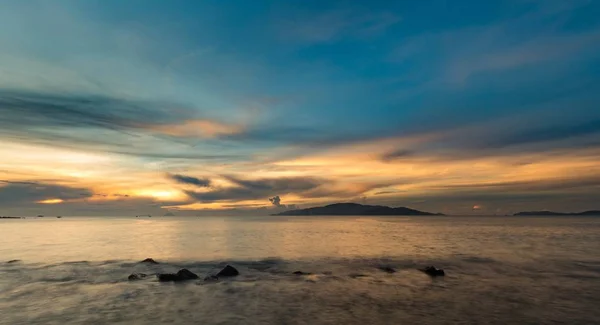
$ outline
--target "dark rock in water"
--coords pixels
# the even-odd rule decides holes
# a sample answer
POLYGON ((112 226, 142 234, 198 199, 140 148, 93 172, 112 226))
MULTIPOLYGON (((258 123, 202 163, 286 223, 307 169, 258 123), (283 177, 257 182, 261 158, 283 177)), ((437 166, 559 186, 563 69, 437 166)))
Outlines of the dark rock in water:
POLYGON ((199 278, 198 275, 197 275, 190 271, 186 269, 180 269, 176 274, 170 273, 162 274, 158 274, 158 280, 161 282, 167 282, 171 281, 175 282, 182 281, 197 279, 199 278))
POLYGON ((227 265, 215 276, 220 277, 231 277, 239 275, 239 271, 233 267, 229 265, 227 265))
POLYGON ((140 280, 147 277, 147 274, 141 273, 136 273, 129 275, 128 280, 131 281, 140 280))
POLYGON ((379 266, 381 267, 377 267, 382 271, 383 271, 387 273, 394 273, 397 271, 394 268, 386 266, 379 266))
POLYGON ((217 281, 220 279, 217 276, 213 275, 209 275, 204 278, 205 283, 206 282, 210 282, 217 281))
POLYGON ((175 273, 166 273, 164 274, 158 274, 157 276, 159 281, 161 282, 180 281, 175 273))
POLYGON ((21 261, 22 260, 15 259, 14 260, 10 260, 5 263, 11 264, 16 263, 21 261))
POLYGON ((143 260, 138 263, 154 264, 160 264, 151 258, 147 258, 143 260))
POLYGON ((300 271, 296 271, 292 273, 295 275, 310 275, 313 273, 309 273, 300 271))
POLYGON ((199 276, 192 272, 186 269, 181 269, 181 270, 177 272, 177 276, 182 279, 186 280, 197 279, 199 278, 199 276))
POLYGON ((433 277, 440 276, 445 276, 445 273, 443 269, 439 269, 434 266, 429 266, 427 267, 419 270, 433 277))

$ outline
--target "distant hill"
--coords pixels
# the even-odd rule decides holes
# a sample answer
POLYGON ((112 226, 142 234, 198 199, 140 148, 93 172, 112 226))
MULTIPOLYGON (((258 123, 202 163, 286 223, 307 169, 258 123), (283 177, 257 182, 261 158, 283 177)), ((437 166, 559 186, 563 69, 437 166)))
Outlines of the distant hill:
POLYGON ((368 215, 373 216, 390 215, 405 216, 420 215, 424 216, 431 215, 443 215, 433 213, 425 212, 404 207, 396 207, 396 208, 384 206, 372 205, 365 205, 353 203, 337 203, 321 207, 315 207, 311 208, 285 211, 273 215, 284 216, 296 216, 319 215, 361 215, 366 216, 368 215))
POLYGON ((572 212, 566 213, 547 211, 530 211, 515 213, 514 216, 600 216, 600 210, 589 210, 591 211, 587 211, 575 213, 572 212))

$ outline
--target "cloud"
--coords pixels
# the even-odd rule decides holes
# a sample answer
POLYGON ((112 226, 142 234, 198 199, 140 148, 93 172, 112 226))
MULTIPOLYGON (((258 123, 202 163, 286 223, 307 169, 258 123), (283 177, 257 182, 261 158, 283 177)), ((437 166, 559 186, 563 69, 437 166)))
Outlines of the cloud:
POLYGON ((565 193, 574 190, 592 190, 600 188, 600 175, 596 174, 592 174, 585 177, 557 177, 552 179, 540 180, 515 181, 503 182, 473 183, 446 185, 439 186, 437 189, 449 190, 456 193, 461 192, 469 192, 485 194, 520 193, 530 192, 528 193, 553 192, 561 192, 565 193))
POLYGON ((251 180, 243 179, 231 176, 224 176, 227 180, 234 184, 234 187, 215 188, 210 191, 203 192, 189 191, 184 191, 188 196, 204 203, 223 201, 235 201, 250 200, 270 198, 276 193, 286 194, 293 193, 300 195, 321 186, 326 180, 307 177, 296 177, 268 178, 251 180))
POLYGON ((414 155, 414 151, 405 149, 399 149, 385 153, 380 158, 384 161, 389 161, 394 160, 399 158, 410 157, 414 155))
MULTIPOLYGON (((564 65, 568 62, 575 64, 597 58, 598 44, 600 40, 600 32, 595 24, 585 28, 570 28, 566 23, 579 15, 582 8, 593 11, 598 9, 597 4, 592 1, 559 1, 563 5, 557 6, 548 1, 539 2, 534 6, 523 2, 514 6, 513 10, 517 8, 521 10, 521 14, 508 19, 495 20, 490 23, 469 24, 468 27, 448 28, 438 31, 412 35, 397 45, 391 56, 391 60, 401 64, 408 63, 416 67, 415 78, 420 78, 424 75, 431 74, 428 83, 434 87, 447 86, 464 86, 471 78, 484 76, 491 77, 519 68, 540 67, 547 72, 549 68, 554 69, 553 65, 564 65)), ((572 65, 567 65, 565 69, 572 69, 572 65)))
POLYGON ((366 12, 362 10, 345 9, 336 9, 303 15, 296 15, 296 17, 289 17, 284 21, 280 21, 275 25, 282 38, 296 42, 321 43, 329 42, 344 37, 359 37, 372 36, 382 32, 401 21, 401 17, 392 12, 366 12))
POLYGON ((279 207, 281 206, 281 201, 280 196, 275 196, 271 198, 269 198, 269 200, 272 204, 273 205, 279 207))
POLYGON ((150 126, 149 129, 159 133, 176 137, 190 137, 213 138, 225 135, 231 135, 240 133, 243 131, 243 127, 236 125, 231 125, 215 121, 199 119, 201 120, 193 120, 185 121, 181 123, 150 126))
POLYGON ((101 128, 115 130, 143 129, 150 126, 183 121, 192 117, 195 112, 191 109, 175 108, 181 106, 174 103, 165 103, 129 100, 97 95, 48 94, 28 91, 0 90, 0 113, 3 117, 2 122, 2 128, 13 129, 19 127, 48 129, 57 128, 101 128))
MULTIPOLYGON (((558 125, 546 127, 538 127, 532 126, 531 129, 525 130, 502 136, 497 137, 484 144, 485 146, 493 148, 500 148, 515 145, 531 144, 536 143, 562 140, 580 137, 585 137, 589 140, 591 136, 596 136, 600 135, 600 120, 594 120, 572 125, 558 125)), ((600 137, 595 137, 598 141, 600 137)))
POLYGON ((510 47, 505 47, 489 53, 485 53, 475 56, 470 56, 468 60, 464 58, 456 60, 449 68, 450 77, 456 80, 464 80, 471 76, 479 73, 499 71, 517 68, 532 65, 544 65, 548 62, 564 59, 569 59, 580 54, 584 54, 591 51, 600 40, 600 32, 591 32, 589 33, 578 34, 554 35, 550 36, 542 35, 538 38, 524 41, 521 44, 510 47))
POLYGON ((252 180, 245 179, 229 176, 225 176, 226 179, 235 184, 241 187, 256 191, 265 191, 280 190, 287 193, 298 191, 304 191, 316 188, 322 184, 324 180, 308 177, 292 177, 272 178, 268 178, 252 180))
POLYGON ((387 190, 383 191, 376 192, 372 195, 381 195, 392 194, 396 194, 400 191, 394 190, 387 190))
POLYGON ((236 132, 237 128, 212 120, 199 118, 203 111, 180 104, 171 102, 134 100, 107 96, 80 94, 52 94, 37 92, 0 89, 0 139, 49 145, 70 148, 154 158, 172 158, 217 160, 240 159, 240 151, 236 151, 230 146, 226 149, 219 143, 206 140, 215 137, 229 135, 236 132), (220 147, 219 154, 206 154, 205 151, 215 151, 214 147, 220 147), (195 148, 200 140, 205 140, 200 148, 195 148), (190 132, 194 127, 196 132, 190 132))
POLYGON ((203 178, 203 179, 198 178, 190 176, 183 175, 177 174, 170 174, 169 177, 170 178, 181 184, 187 184, 194 185, 198 187, 209 187, 211 183, 210 179, 203 178))
POLYGON ((52 184, 33 182, 22 182, 0 181, 0 203, 7 205, 24 204, 32 204, 42 201, 55 200, 54 203, 59 203, 63 201, 76 200, 92 197, 93 195, 92 191, 88 189, 52 184))

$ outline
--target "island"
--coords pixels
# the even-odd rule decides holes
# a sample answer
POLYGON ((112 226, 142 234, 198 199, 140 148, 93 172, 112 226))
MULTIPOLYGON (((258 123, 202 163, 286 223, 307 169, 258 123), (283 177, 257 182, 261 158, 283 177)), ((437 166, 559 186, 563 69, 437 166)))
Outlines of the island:
POLYGON ((528 211, 515 213, 514 216, 600 216, 600 210, 589 210, 591 211, 577 212, 578 213, 573 212, 561 213, 563 212, 541 211, 528 211))
POLYGON ((425 212, 404 207, 392 207, 376 205, 365 205, 354 203, 337 203, 325 206, 302 209, 290 210, 274 214, 274 216, 298 216, 321 215, 328 215, 369 216, 427 216, 444 215, 439 213, 433 213, 425 212))

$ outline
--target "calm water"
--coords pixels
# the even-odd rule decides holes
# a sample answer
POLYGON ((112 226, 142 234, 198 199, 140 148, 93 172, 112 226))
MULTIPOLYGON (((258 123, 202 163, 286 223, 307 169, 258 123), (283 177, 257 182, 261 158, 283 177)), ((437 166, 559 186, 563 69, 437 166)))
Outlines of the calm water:
POLYGON ((192 324, 565 324, 600 324, 600 218, 394 217, 295 217, 233 218, 49 218, 0 221, 0 324, 192 324), (126 279, 133 272, 172 272, 184 267, 202 276, 216 272, 226 262, 240 269, 240 277, 213 283, 195 281, 179 284, 158 283, 155 278, 133 282, 126 279), (447 277, 433 279, 416 270, 429 264, 446 269, 447 277), (163 262, 159 265, 141 265, 135 262, 148 257, 163 262), (393 266, 399 272, 390 274, 378 270, 380 266, 393 266), (291 273, 298 270, 314 274, 297 277, 291 273), (15 263, 5 263, 14 259, 22 260, 15 263))

